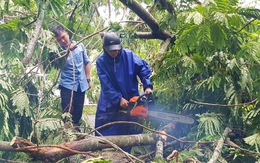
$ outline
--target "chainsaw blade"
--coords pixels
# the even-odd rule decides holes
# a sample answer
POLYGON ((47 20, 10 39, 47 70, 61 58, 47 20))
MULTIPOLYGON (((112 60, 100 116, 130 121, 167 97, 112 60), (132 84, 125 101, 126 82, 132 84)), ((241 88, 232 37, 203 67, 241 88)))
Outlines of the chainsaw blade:
POLYGON ((154 111, 150 111, 149 109, 148 113, 148 117, 149 116, 165 120, 175 122, 183 123, 188 124, 192 124, 194 123, 194 119, 190 117, 177 114, 169 113, 154 111))

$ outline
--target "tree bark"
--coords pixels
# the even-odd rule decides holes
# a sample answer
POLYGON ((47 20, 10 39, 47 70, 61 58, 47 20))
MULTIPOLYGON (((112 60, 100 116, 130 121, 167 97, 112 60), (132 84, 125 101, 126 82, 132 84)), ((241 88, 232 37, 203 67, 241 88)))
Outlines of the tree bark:
POLYGON ((230 134, 231 130, 231 129, 227 127, 224 131, 223 135, 222 136, 218 141, 218 143, 216 147, 212 156, 212 157, 208 163, 215 163, 217 160, 221 152, 221 150, 223 146, 225 140, 229 132, 230 134))
POLYGON ((158 134, 140 134, 138 135, 117 136, 95 137, 89 137, 81 140, 68 142, 58 145, 42 145, 38 146, 33 144, 29 141, 21 138, 14 138, 11 143, 7 142, 0 141, 0 151, 23 152, 27 153, 29 155, 33 158, 43 161, 48 162, 55 162, 60 160, 63 158, 71 156, 77 154, 89 151, 93 151, 100 150, 106 148, 111 148, 111 143, 113 143, 120 147, 138 146, 147 145, 152 145, 156 143, 158 139, 158 134))
MULTIPOLYGON (((172 38, 170 34, 171 33, 169 33, 165 31, 160 30, 159 25, 155 18, 148 12, 135 0, 130 0, 132 1, 126 0, 120 0, 122 3, 134 12, 150 27, 152 31, 152 36, 148 33, 145 34, 147 35, 142 35, 142 33, 140 33, 135 36, 139 36, 139 34, 140 34, 140 38, 153 38, 162 40, 166 40, 168 38, 172 38)), ((170 42, 174 42, 175 40, 175 38, 173 38, 174 40, 170 42)))
POLYGON ((163 146, 164 148, 162 139, 159 139, 156 143, 156 147, 155 158, 159 160, 162 160, 163 158, 163 146))
POLYGON ((41 1, 39 7, 40 8, 42 9, 39 9, 39 17, 37 19, 36 26, 32 36, 28 43, 27 48, 26 54, 22 61, 22 62, 24 65, 28 65, 30 61, 35 50, 35 47, 39 38, 43 24, 45 15, 46 2, 45 1, 41 1))

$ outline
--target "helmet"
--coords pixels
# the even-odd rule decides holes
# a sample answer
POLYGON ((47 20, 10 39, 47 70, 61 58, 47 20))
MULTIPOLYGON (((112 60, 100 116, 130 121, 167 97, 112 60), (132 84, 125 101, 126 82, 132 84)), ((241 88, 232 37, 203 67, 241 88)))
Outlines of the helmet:
POLYGON ((119 38, 117 34, 113 32, 110 32, 106 33, 103 37, 103 46, 106 51, 116 50, 120 50, 121 48, 121 43, 119 38))

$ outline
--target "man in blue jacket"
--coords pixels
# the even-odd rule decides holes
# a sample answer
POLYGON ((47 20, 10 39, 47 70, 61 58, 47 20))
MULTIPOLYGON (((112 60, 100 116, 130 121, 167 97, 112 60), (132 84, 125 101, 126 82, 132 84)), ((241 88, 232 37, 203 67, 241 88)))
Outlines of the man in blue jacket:
MULTIPOLYGON (((147 62, 142 59, 138 56, 132 51, 128 49, 124 49, 121 44, 120 40, 116 33, 108 32, 103 37, 103 43, 104 53, 98 58, 96 62, 97 72, 100 80, 101 86, 101 91, 98 103, 96 116, 95 123, 95 128, 99 127, 105 124, 116 121, 138 121, 138 117, 134 117, 120 111, 118 110, 126 110, 128 106, 130 99, 135 96, 139 96, 138 85, 138 76, 142 83, 143 89, 145 93, 152 93, 153 86, 150 80, 151 70, 147 62)), ((101 135, 105 136, 112 135, 123 135, 136 134, 141 132, 134 129, 136 125, 124 124, 115 124, 117 125, 112 125, 99 129, 96 135, 101 135)))

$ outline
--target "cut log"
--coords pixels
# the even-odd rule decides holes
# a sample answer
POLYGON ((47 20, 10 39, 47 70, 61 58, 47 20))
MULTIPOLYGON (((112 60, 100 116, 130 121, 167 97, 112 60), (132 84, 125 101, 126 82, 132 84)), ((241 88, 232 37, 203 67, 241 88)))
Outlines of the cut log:
POLYGON ((159 139, 156 144, 156 146, 155 159, 159 160, 163 159, 163 147, 164 147, 162 139, 159 139))
POLYGON ((29 141, 18 137, 14 138, 11 143, 4 142, 0 142, 0 151, 16 151, 25 152, 33 158, 46 162, 56 162, 64 158, 77 154, 88 154, 87 151, 95 151, 100 150, 106 148, 111 148, 111 143, 113 143, 120 147, 138 146, 147 145, 153 145, 157 142, 158 138, 158 134, 140 134, 136 135, 113 136, 102 137, 102 138, 107 140, 105 141, 100 139, 101 137, 90 137, 81 140, 68 142, 60 145, 43 145, 37 146, 29 141))

